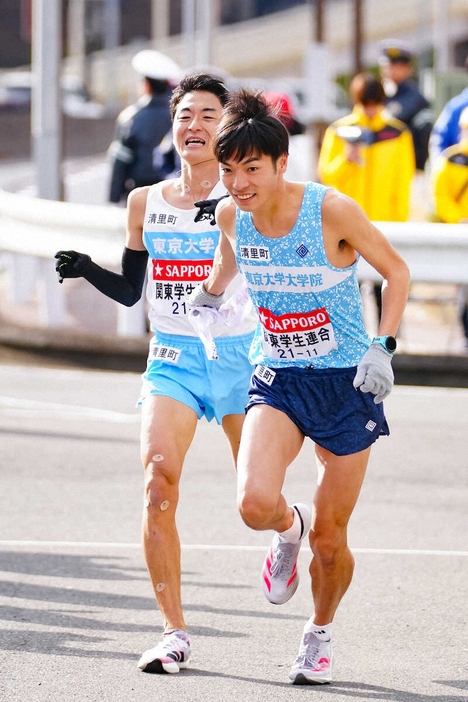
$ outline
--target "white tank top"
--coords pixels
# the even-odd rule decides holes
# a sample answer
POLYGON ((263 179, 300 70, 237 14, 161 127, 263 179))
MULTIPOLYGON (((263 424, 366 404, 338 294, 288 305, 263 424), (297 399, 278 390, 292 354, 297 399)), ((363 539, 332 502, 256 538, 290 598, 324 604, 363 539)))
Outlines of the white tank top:
MULTIPOLYGON (((166 202, 162 194, 163 181, 150 187, 147 197, 143 234, 143 242, 149 253, 148 278, 146 295, 150 306, 149 317, 152 330, 170 334, 193 336, 197 335, 188 317, 189 309, 185 299, 199 283, 206 279, 212 269, 213 257, 219 238, 219 229, 208 221, 193 222, 198 210, 194 208, 186 210, 178 208, 166 202)), ((212 337, 244 335, 254 330, 258 321, 247 297, 245 296, 246 314, 238 314, 239 322, 230 327, 222 321, 217 321, 209 327, 212 337)), ((228 287, 226 293, 227 298, 245 299, 238 294, 244 284, 242 275, 238 274, 228 287)), ((221 197, 227 193, 221 182, 218 182, 206 199, 221 197)))

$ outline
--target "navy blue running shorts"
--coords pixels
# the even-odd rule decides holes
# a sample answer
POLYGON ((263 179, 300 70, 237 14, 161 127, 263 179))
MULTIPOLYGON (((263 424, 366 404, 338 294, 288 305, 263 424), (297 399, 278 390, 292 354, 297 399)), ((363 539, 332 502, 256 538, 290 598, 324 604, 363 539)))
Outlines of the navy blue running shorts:
POLYGON ((249 389, 249 400, 246 407, 246 412, 255 404, 266 404, 285 413, 304 435, 309 437, 317 444, 338 456, 349 455, 365 449, 375 442, 380 435, 389 435, 389 429, 384 415, 383 404, 374 404, 374 394, 366 393, 354 388, 353 383, 357 367, 321 369, 290 367, 272 369, 265 366, 257 366, 252 376, 249 389))

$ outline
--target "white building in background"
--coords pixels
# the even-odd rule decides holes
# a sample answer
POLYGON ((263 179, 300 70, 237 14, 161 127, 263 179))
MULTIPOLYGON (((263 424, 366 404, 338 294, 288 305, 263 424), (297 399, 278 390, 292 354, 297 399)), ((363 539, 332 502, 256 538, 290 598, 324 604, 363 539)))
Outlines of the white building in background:
MULTIPOLYGON (((193 52, 198 63, 204 63, 203 59, 207 54, 204 44, 209 39, 212 63, 235 77, 289 77, 300 78, 304 76, 304 58, 313 39, 314 23, 314 11, 308 3, 294 8, 249 20, 219 27, 210 32, 199 30, 194 41, 193 52)), ((383 12, 383 0, 362 0, 363 42, 362 53, 364 65, 376 64, 379 42, 394 36, 409 42, 421 58, 420 67, 429 66, 431 53, 434 49, 436 70, 446 71, 461 63, 460 55, 468 52, 468 0, 392 0, 390 12, 383 12)), ((324 3, 324 41, 326 45, 327 72, 331 78, 353 72, 353 0, 335 0, 324 3)), ((130 66, 130 57, 144 44, 121 47, 111 53, 113 81, 109 81, 108 54, 99 51, 91 56, 91 92, 98 98, 107 101, 117 98, 120 104, 127 104, 134 100, 137 80, 130 66)), ((167 54, 185 68, 187 56, 187 35, 163 36, 159 33, 152 46, 167 54)), ((73 59, 69 59, 67 68, 73 72, 73 59)), ((168 0, 157 0, 163 4, 168 0)))

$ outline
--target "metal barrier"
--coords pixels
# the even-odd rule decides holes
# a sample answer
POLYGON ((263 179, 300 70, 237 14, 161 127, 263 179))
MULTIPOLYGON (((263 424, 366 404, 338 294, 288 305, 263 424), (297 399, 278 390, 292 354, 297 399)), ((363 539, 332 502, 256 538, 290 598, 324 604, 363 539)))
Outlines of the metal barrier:
MULTIPOLYGON (((48 327, 62 327, 66 325, 65 287, 58 285, 53 255, 60 249, 72 249, 86 252, 98 263, 109 268, 118 270, 125 240, 126 210, 109 206, 94 206, 39 199, 10 193, 0 190, 0 250, 9 254, 6 265, 8 272, 8 299, 15 304, 27 304, 31 299, 33 292, 37 291, 41 325, 48 327)), ((117 335, 122 336, 144 336, 146 332, 145 298, 130 309, 117 304, 117 335)))
MULTIPOLYGON (((57 284, 53 255, 60 249, 73 249, 86 252, 99 264, 118 271, 125 238, 125 211, 119 208, 68 203, 28 197, 0 190, 0 251, 8 254, 8 298, 17 304, 26 304, 36 289, 38 296, 41 324, 46 327, 63 327, 66 323, 66 315, 64 287, 57 284)), ((409 265, 412 282, 468 284, 468 224, 451 225, 438 223, 412 222, 404 223, 379 222, 375 223, 409 265)), ((146 335, 145 302, 143 298, 135 307, 127 308, 117 304, 118 311, 117 334, 126 337, 146 335)), ((361 280, 379 280, 379 274, 361 258, 358 269, 361 280)))

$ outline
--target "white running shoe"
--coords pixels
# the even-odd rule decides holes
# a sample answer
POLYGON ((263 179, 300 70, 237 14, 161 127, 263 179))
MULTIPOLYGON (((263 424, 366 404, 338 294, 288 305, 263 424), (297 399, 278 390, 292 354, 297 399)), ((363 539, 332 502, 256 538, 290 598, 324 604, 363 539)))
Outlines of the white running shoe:
POLYGON ((297 560, 303 539, 308 534, 311 524, 311 508, 305 504, 294 504, 293 507, 299 515, 302 524, 301 537, 298 543, 294 544, 287 542, 276 532, 265 560, 262 571, 262 585, 264 594, 268 601, 274 604, 282 604, 286 602, 293 596, 297 589, 299 581, 299 576, 297 570, 297 560))
POLYGON ((325 641, 320 640, 313 632, 304 632, 298 655, 288 676, 294 685, 326 684, 332 682, 332 647, 331 640, 325 641))
POLYGON ((143 672, 160 674, 165 673, 178 673, 180 669, 188 668, 191 650, 188 636, 186 632, 176 629, 164 633, 162 641, 157 644, 157 646, 144 652, 138 663, 138 666, 143 672))

